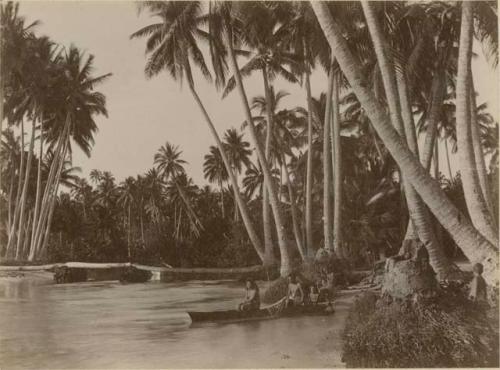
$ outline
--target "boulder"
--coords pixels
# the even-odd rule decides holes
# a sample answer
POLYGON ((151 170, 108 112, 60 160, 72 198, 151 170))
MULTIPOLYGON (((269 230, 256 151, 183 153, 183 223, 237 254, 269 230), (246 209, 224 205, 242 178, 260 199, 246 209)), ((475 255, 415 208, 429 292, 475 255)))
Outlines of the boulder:
POLYGON ((425 297, 433 295, 439 287, 433 270, 429 264, 424 264, 419 261, 409 260, 399 260, 387 259, 386 267, 382 287, 382 294, 386 294, 396 299, 404 299, 411 298, 417 294, 425 297))

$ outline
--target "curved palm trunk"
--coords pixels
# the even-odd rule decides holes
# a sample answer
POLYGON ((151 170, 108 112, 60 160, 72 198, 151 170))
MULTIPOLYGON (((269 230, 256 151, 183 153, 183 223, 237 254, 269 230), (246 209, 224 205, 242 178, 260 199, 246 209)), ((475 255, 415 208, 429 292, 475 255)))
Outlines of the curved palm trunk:
POLYGON ((483 150, 481 143, 479 125, 477 119, 477 106, 472 73, 470 70, 470 101, 471 123, 471 134, 475 160, 480 184, 486 204, 490 213, 492 220, 495 220, 494 215, 491 191, 488 179, 483 150))
POLYGON ((330 150, 331 146, 330 139, 330 126, 332 115, 332 97, 334 86, 334 78, 333 65, 332 65, 329 72, 324 121, 323 134, 323 216, 324 238, 324 247, 326 250, 333 251, 332 234, 331 205, 331 190, 332 186, 331 181, 331 155, 330 150))
POLYGON ((333 232, 333 247, 335 252, 338 257, 343 258, 345 257, 345 251, 343 249, 342 222, 342 185, 343 181, 342 166, 342 161, 341 138, 340 133, 341 129, 340 125, 339 94, 339 78, 337 75, 334 79, 333 96, 332 95, 333 106, 333 117, 332 122, 333 144, 334 160, 333 164, 334 168, 333 176, 334 180, 334 209, 333 232))
POLYGON ((21 206, 17 238, 16 253, 15 257, 17 261, 20 257, 20 256, 23 239, 23 233, 25 220, 25 216, 26 202, 28 194, 28 189, 34 148, 35 128, 35 120, 33 120, 32 125, 32 131, 30 144, 27 161, 25 176, 21 198, 21 206))
POLYGON ((223 186, 222 181, 219 181, 220 193, 221 194, 220 198, 221 210, 222 218, 225 219, 224 201, 223 188, 223 186))
POLYGON ((55 198, 58 188, 60 175, 69 144, 69 136, 70 118, 68 114, 62 133, 59 138, 47 180, 44 193, 42 200, 40 214, 37 222, 35 234, 34 246, 31 250, 28 258, 31 262, 35 258, 41 246, 42 246, 44 226, 49 218, 49 214, 52 207, 51 204, 55 202, 55 198))
MULTIPOLYGON (((445 95, 446 84, 445 80, 446 76, 442 68, 435 70, 433 77, 431 91, 431 102, 429 110, 429 115, 427 122, 426 135, 420 158, 422 165, 428 172, 430 171, 434 150, 434 143, 436 142, 437 130, 437 123, 439 122, 443 103, 445 95)), ((408 225, 405 240, 419 239, 414 226, 410 218, 408 225)), ((452 178, 451 173, 450 169, 450 178, 452 178)), ((449 166, 449 157, 447 157, 448 161, 449 166)))
MULTIPOLYGON (((406 139, 409 149, 416 158, 418 158, 418 147, 411 106, 405 76, 401 73, 397 74, 388 57, 386 52, 382 33, 374 11, 370 3, 364 2, 362 5, 373 42, 383 81, 392 122, 402 139, 406 139)), ((411 221, 416 229, 418 235, 428 251, 431 265, 442 279, 451 272, 451 265, 445 255, 435 235, 430 215, 418 194, 408 180, 403 172, 403 182, 411 221)))
POLYGON ((468 210, 474 225, 485 238, 495 245, 498 245, 498 233, 492 219, 482 191, 479 179, 474 152, 471 129, 471 105, 470 100, 471 88, 470 84, 471 80, 471 71, 470 66, 472 54, 473 28, 473 3, 467 1, 462 3, 462 14, 459 51, 456 96, 456 124, 459 164, 464 193, 468 210))
POLYGON ((282 152, 282 161, 284 170, 285 178, 287 185, 291 207, 292 223, 295 240, 300 254, 304 261, 307 257, 306 250, 304 249, 302 240, 302 235, 298 220, 295 197, 287 166, 285 156, 282 152))
POLYGON ((35 207, 34 211, 32 231, 31 238, 31 245, 30 249, 32 249, 36 246, 34 244, 36 229, 36 221, 38 218, 39 210, 41 199, 41 172, 43 152, 43 116, 40 121, 40 140, 39 155, 38 162, 37 177, 37 181, 35 201, 35 207))
POLYGON ((236 200, 241 213, 242 219, 251 242, 257 253, 262 261, 264 260, 264 250, 252 222, 247 206, 240 193, 237 181, 225 151, 221 140, 202 102, 193 86, 189 84, 190 90, 204 117, 215 140, 228 173, 231 184, 235 190, 236 200))
POLYGON ((434 147, 437 135, 437 126, 441 115, 443 102, 445 97, 446 83, 446 75, 441 67, 434 72, 431 90, 431 103, 429 111, 429 116, 427 122, 426 135, 421 157, 421 162, 425 169, 430 170, 434 147))
MULTIPOLYGON (((50 232, 52 223, 53 215, 56 203, 56 199, 55 199, 50 203, 50 207, 47 220, 47 225, 46 223, 44 234, 42 238, 41 245, 39 249, 39 251, 36 251, 38 255, 35 257, 39 258, 43 258, 46 252, 47 247, 50 236, 50 232)), ((59 183, 57 183, 56 186, 55 190, 55 194, 57 194, 59 183)))
POLYGON ((237 188, 236 190, 233 186, 234 200, 234 222, 238 222, 239 220, 239 213, 238 206, 236 201, 236 197, 239 196, 236 194, 237 188))
MULTIPOLYGON (((15 167, 13 162, 12 161, 12 152, 11 152, 9 161, 12 165, 10 172, 10 182, 8 196, 8 213, 7 226, 6 231, 9 233, 13 218, 13 208, 12 210, 13 202, 14 189, 15 177, 15 167)), ((4 252, 3 251, 3 244, 0 248, 0 251, 4 252)))
POLYGON ((446 159, 447 163, 447 167, 450 180, 451 179, 453 179, 453 175, 452 171, 451 166, 449 155, 448 140, 448 139, 446 136, 444 140, 446 159))
POLYGON ((306 246, 308 254, 316 252, 313 244, 314 243, 312 231, 312 198, 313 176, 313 155, 312 151, 313 141, 312 102, 310 79, 310 72, 306 69, 305 76, 305 85, 308 110, 307 120, 308 124, 308 145, 306 183, 305 216, 306 238, 306 246))
MULTIPOLYGON (((264 266, 271 266, 275 264, 275 260, 273 248, 271 216, 271 211, 269 201, 269 196, 268 185, 265 178, 264 180, 263 199, 262 203, 263 221, 265 255, 264 266)), ((270 89, 267 72, 267 68, 264 66, 262 70, 264 85, 266 104, 267 126, 266 130, 265 151, 265 157, 268 164, 271 163, 271 144, 273 125, 273 119, 272 102, 270 93, 270 89)))
POLYGON ((24 156, 24 122, 21 118, 21 142, 20 165, 18 175, 18 181, 17 185, 15 206, 13 218, 12 223, 9 229, 8 242, 6 248, 6 254, 10 259, 16 236, 16 227, 19 221, 20 212, 20 208, 22 189, 22 182, 24 170, 25 163, 24 156))
POLYGON ((54 172, 54 183, 50 186, 46 206, 45 208, 46 212, 41 214, 40 225, 41 229, 37 236, 38 238, 35 242, 36 248, 30 252, 33 254, 33 259, 38 258, 44 255, 50 235, 52 220, 56 202, 57 194, 60 182, 60 177, 69 146, 69 124, 68 126, 68 130, 63 138, 64 142, 62 149, 62 153, 60 153, 57 168, 54 172))
POLYGON ((439 181, 439 175, 440 171, 439 166, 439 147, 438 140, 436 140, 435 143, 434 154, 433 158, 434 168, 434 178, 439 181))
POLYGON ((328 8, 324 2, 310 1, 315 14, 338 62, 360 102, 387 148, 410 182, 427 205, 463 251, 471 262, 482 262, 485 268, 484 278, 491 284, 497 284, 498 259, 496 247, 480 234, 467 219, 451 202, 446 196, 436 181, 430 177, 391 124, 388 116, 369 88, 358 62, 352 54, 340 30, 333 20, 328 8))
POLYGON ((227 26, 224 33, 224 41, 228 48, 230 59, 230 64, 242 102, 251 137, 254 143, 259 161, 262 166, 264 177, 267 183, 271 206, 273 211, 281 257, 281 263, 280 272, 282 276, 288 275, 292 270, 289 241, 286 235, 286 230, 284 220, 280 206, 275 185, 272 179, 272 175, 268 164, 265 158, 265 154, 259 142, 245 91, 243 85, 232 42, 232 36, 229 34, 230 30, 227 26))

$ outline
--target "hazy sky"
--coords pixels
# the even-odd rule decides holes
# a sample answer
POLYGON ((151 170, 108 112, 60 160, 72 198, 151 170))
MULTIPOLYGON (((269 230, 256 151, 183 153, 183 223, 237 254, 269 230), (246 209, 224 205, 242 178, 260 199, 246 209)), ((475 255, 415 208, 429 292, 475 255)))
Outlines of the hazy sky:
MULTIPOLYGON (((99 130, 95 137, 95 145, 90 159, 76 149, 73 159, 74 165, 82 167, 84 176, 94 168, 111 171, 119 182, 130 175, 142 173, 153 166, 153 157, 158 148, 167 141, 178 145, 183 152, 183 158, 190 164, 185 168, 197 184, 204 183, 202 167, 203 157, 214 142, 202 117, 187 88, 183 89, 166 74, 147 81, 143 72, 145 63, 144 40, 129 40, 129 35, 143 26, 153 22, 146 13, 138 16, 135 3, 122 1, 80 1, 76 2, 48 1, 21 1, 20 12, 30 21, 37 19, 43 23, 38 27, 38 34, 48 36, 65 47, 72 43, 95 56, 95 75, 112 72, 113 76, 97 89, 106 95, 109 118, 102 117, 96 118, 99 130)), ((235 91, 223 100, 213 86, 198 78, 196 83, 198 91, 220 133, 233 126, 239 129, 244 118, 239 98, 235 91)), ((476 87, 480 92, 479 104, 486 100, 490 105, 491 112, 498 120, 498 95, 497 76, 480 56, 473 64, 476 87)), ((283 106, 305 105, 305 94, 299 86, 276 80, 275 90, 283 89, 292 94, 284 99, 283 106)), ((261 77, 257 74, 246 81, 247 96, 263 95, 261 77)), ((312 77, 313 97, 326 89, 327 82, 323 72, 316 72, 312 77)))

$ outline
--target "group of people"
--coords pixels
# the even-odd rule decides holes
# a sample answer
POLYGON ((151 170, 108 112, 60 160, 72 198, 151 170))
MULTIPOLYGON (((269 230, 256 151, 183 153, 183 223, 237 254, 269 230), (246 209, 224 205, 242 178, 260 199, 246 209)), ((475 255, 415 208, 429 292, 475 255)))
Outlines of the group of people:
POLYGON ((288 289, 286 297, 286 305, 292 305, 317 304, 320 302, 326 302, 331 303, 333 285, 331 279, 330 280, 326 274, 314 283, 308 286, 300 276, 290 275, 288 278, 288 289))
MULTIPOLYGON (((333 283, 332 275, 323 270, 321 278, 314 283, 308 286, 304 280, 298 275, 290 275, 288 278, 288 284, 287 293, 285 297, 285 306, 315 305, 321 302, 327 302, 331 304, 332 297, 333 283)), ((486 282, 482 276, 483 268, 482 264, 478 263, 473 266, 474 277, 470 285, 469 298, 473 301, 478 303, 487 302, 486 282)), ((260 309, 260 295, 258 285, 251 279, 246 279, 245 300, 237 306, 240 311, 251 311, 260 309)))
MULTIPOLYGON (((291 306, 308 305, 310 304, 315 305, 321 302, 327 302, 331 305, 333 285, 332 280, 326 272, 313 284, 307 285, 305 281, 298 275, 291 274, 288 278, 288 286, 285 298, 285 306, 291 306)), ((260 307, 260 295, 258 285, 251 279, 247 279, 245 290, 245 298, 243 302, 239 304, 238 309, 241 311, 247 311, 258 310, 260 307)))

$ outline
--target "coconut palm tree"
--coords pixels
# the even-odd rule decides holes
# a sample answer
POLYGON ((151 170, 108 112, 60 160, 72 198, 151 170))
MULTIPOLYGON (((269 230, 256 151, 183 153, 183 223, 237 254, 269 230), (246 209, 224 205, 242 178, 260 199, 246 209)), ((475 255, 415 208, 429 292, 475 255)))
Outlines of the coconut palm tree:
MULTIPOLYGON (((378 21, 376 11, 371 3, 362 3, 363 9, 372 38, 377 59, 380 68, 391 119, 400 137, 407 140, 408 146, 414 155, 418 158, 418 149, 411 111, 403 82, 404 76, 399 77, 400 86, 398 86, 398 80, 393 63, 389 58, 386 49, 385 42, 381 27, 378 21), (406 109, 410 111, 404 121, 402 111, 402 102, 399 96, 406 100, 406 109)), ((451 265, 445 256, 443 251, 435 235, 431 219, 424 204, 415 190, 405 177, 403 172, 403 179, 410 217, 418 232, 420 238, 428 250, 431 264, 441 278, 445 278, 451 271, 451 265)))
MULTIPOLYGON (((218 17, 220 26, 218 32, 212 31, 217 35, 222 35, 221 38, 229 59, 230 70, 234 77, 235 85, 237 87, 241 100, 252 142, 256 150, 258 160, 262 167, 265 180, 275 221, 278 243, 280 249, 281 259, 281 275, 287 275, 291 270, 291 264, 289 240, 287 236, 282 212, 280 208, 278 193, 275 185, 271 180, 272 175, 270 166, 269 166, 257 132, 255 128, 247 96, 243 84, 239 66, 236 57, 237 51, 235 43, 240 34, 238 31, 238 27, 243 18, 241 12, 237 12, 234 7, 237 3, 217 3, 217 10, 213 13, 218 17)), ((270 255, 268 252, 267 256, 269 259, 270 255)))
POLYGON ((495 247, 476 230, 446 197, 439 185, 428 175, 392 126, 389 119, 381 106, 367 86, 365 78, 362 74, 360 66, 350 50, 338 26, 333 19, 327 4, 323 2, 310 2, 313 9, 342 70, 370 119, 387 148, 404 173, 407 178, 439 221, 452 236, 457 244, 472 261, 482 261, 485 266, 487 279, 491 284, 496 281, 496 273, 498 266, 495 247))
POLYGON ((58 60, 56 67, 57 77, 54 86, 55 93, 49 104, 54 108, 51 119, 46 122, 46 133, 45 137, 48 144, 48 150, 54 151, 54 156, 41 202, 41 206, 38 220, 34 220, 33 225, 35 231, 31 246, 30 259, 34 259, 43 242, 43 230, 45 229, 45 241, 50 233, 51 219, 60 178, 67 155, 72 151, 70 142, 74 142, 88 157, 93 143, 93 136, 97 130, 97 126, 95 122, 95 116, 100 115, 107 116, 105 95, 95 90, 96 86, 106 81, 111 75, 110 73, 95 77, 92 74, 94 66, 94 56, 85 54, 74 46, 70 46, 58 60))
MULTIPOLYGON (((485 238, 495 245, 498 245, 498 232, 491 217, 481 186, 475 159, 474 155, 473 138, 471 130, 471 124, 477 125, 476 119, 471 121, 471 107, 475 105, 471 100, 471 83, 472 79, 471 74, 471 67, 473 32, 473 10, 474 4, 469 2, 464 2, 462 5, 462 12, 459 51, 458 64, 456 97, 457 119, 457 137, 459 164, 466 202, 473 224, 485 238)), ((475 139, 478 143, 479 138, 475 139)))
MULTIPOLYGON (((223 148, 223 144, 207 111, 196 91, 193 76, 193 66, 198 67, 204 77, 210 80, 211 77, 203 56, 196 41, 199 37, 207 39, 207 35, 199 27, 202 17, 200 3, 195 1, 185 2, 158 2, 152 1, 140 3, 141 8, 147 8, 152 16, 160 18, 159 22, 145 27, 132 34, 130 38, 137 38, 148 37, 146 51, 150 56, 145 68, 146 76, 152 77, 164 70, 168 71, 174 80, 186 79, 190 91, 201 112, 218 147, 229 175, 229 179, 234 189, 239 189, 236 177, 231 169, 231 165, 223 148)), ((245 227, 253 245, 259 255, 263 258, 263 247, 253 226, 246 203, 237 190, 235 194, 245 227)))
POLYGON ((225 218, 224 203, 224 188, 223 184, 228 180, 228 175, 221 156, 220 152, 217 147, 213 146, 209 146, 210 153, 205 155, 204 158, 205 160, 203 165, 204 177, 211 183, 218 183, 220 190, 220 202, 222 218, 225 218))
POLYGON ((132 227, 131 222, 131 207, 135 204, 136 200, 135 198, 136 194, 136 188, 135 179, 132 177, 127 177, 120 185, 118 190, 119 192, 118 202, 124 209, 127 209, 127 222, 128 226, 127 237, 127 255, 129 262, 131 259, 131 231, 132 227))
MULTIPOLYGON (((229 160, 236 176, 242 173, 243 165, 248 169, 251 164, 250 158, 252 151, 248 142, 243 139, 243 134, 240 134, 233 128, 226 130, 224 137, 224 146, 229 158, 229 160)), ((234 193, 234 219, 237 223, 239 216, 238 206, 236 201, 237 195, 234 193)), ((238 189, 233 188, 233 193, 238 189)))
MULTIPOLYGON (((276 76, 280 76, 291 82, 299 82, 291 70, 300 68, 300 58, 289 51, 288 45, 283 40, 284 27, 277 16, 282 8, 279 3, 246 2, 238 5, 234 4, 234 9, 238 11, 241 22, 241 28, 238 35, 250 49, 248 61, 241 68, 240 73, 242 77, 250 76, 255 71, 262 73, 265 94, 267 125, 265 143, 265 158, 269 166, 272 162, 271 153, 273 125, 273 93, 271 85, 276 76)), ((274 258, 273 254, 271 220, 268 190, 263 193, 263 208, 264 240, 267 263, 272 264, 274 258)), ((228 80, 223 96, 227 95, 236 86, 235 75, 228 80)))

